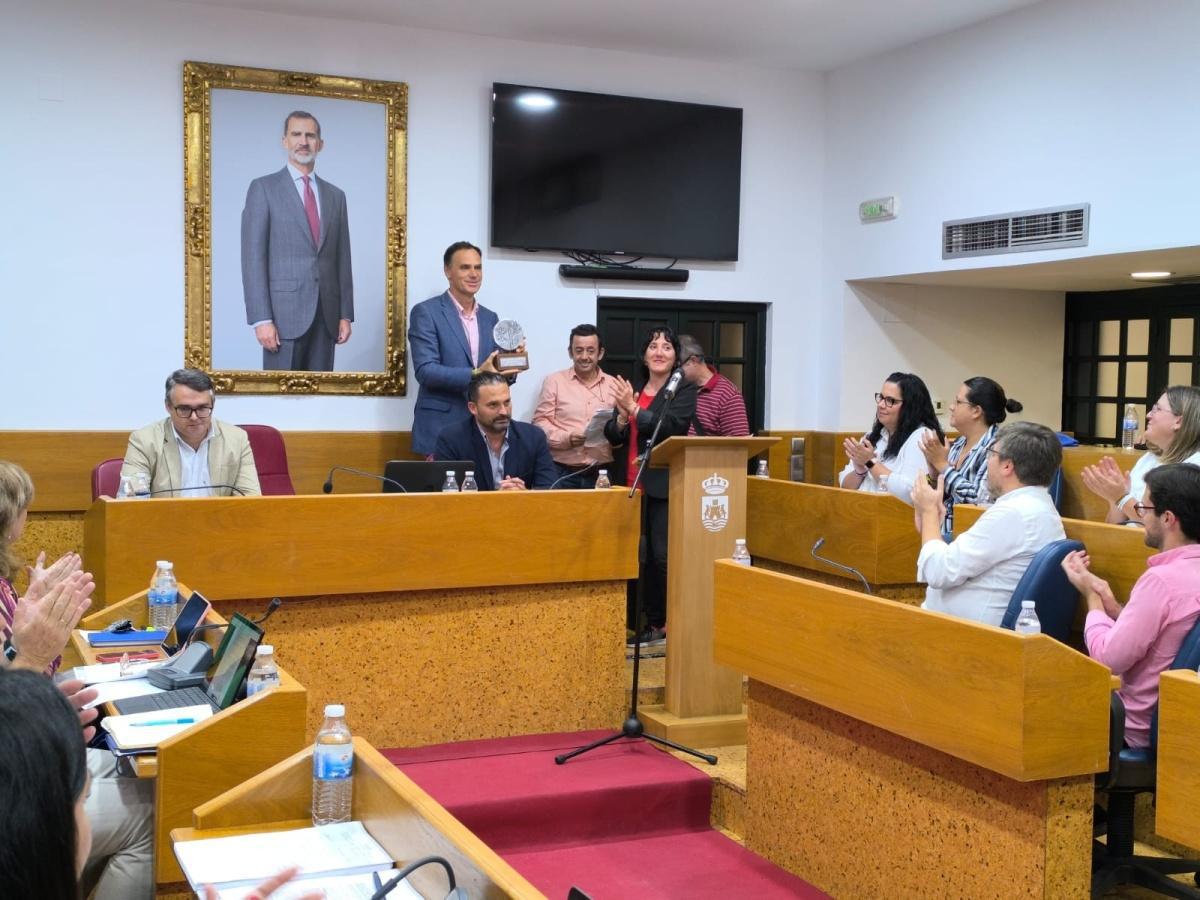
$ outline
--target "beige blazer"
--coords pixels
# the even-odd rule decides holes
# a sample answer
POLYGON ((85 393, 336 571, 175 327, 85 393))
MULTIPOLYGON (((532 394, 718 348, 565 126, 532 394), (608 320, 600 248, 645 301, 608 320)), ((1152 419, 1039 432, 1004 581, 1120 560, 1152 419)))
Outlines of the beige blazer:
MULTIPOLYGON (((122 476, 144 471, 150 474, 152 492, 177 491, 182 485, 181 467, 178 439, 170 419, 166 418, 134 431, 130 436, 121 472, 122 476)), ((208 462, 211 485, 233 484, 247 495, 261 495, 261 489, 248 435, 239 427, 221 422, 213 418, 208 453, 208 462)), ((228 489, 213 488, 216 496, 230 496, 237 493, 228 489)), ((199 492, 188 491, 177 494, 164 493, 159 495, 185 497, 199 492)))

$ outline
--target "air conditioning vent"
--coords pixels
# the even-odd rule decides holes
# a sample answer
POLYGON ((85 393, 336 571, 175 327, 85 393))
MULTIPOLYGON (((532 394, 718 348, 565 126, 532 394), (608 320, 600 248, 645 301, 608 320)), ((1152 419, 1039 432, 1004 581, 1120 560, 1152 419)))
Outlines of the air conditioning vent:
POLYGON ((1053 249, 1087 245, 1090 208, 1090 203, 943 222, 942 259, 1036 250, 1053 249))

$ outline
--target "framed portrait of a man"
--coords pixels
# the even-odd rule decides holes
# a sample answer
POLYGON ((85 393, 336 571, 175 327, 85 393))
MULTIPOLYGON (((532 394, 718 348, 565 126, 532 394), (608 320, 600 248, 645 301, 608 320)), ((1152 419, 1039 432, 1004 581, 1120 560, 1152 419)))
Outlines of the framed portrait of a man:
POLYGON ((210 372, 220 391, 228 393, 341 393, 389 395, 404 394, 405 360, 407 85, 400 83, 192 62, 184 63, 185 292, 186 298, 185 363, 210 372))

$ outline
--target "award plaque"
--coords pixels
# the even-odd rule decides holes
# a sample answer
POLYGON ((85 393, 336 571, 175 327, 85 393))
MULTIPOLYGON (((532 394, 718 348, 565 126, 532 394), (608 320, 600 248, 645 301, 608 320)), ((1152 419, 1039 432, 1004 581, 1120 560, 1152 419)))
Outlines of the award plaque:
POLYGON ((524 342, 525 338, 523 330, 520 324, 514 320, 505 319, 498 321, 493 330, 493 337, 499 351, 496 361, 497 367, 502 370, 528 370, 528 355, 524 352, 518 350, 524 342))

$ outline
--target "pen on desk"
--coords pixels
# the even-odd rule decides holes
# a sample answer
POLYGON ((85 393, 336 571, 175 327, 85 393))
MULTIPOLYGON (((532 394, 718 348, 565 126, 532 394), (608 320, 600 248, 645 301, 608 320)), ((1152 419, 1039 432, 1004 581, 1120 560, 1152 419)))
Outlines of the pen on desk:
POLYGON ((166 720, 144 721, 129 723, 131 727, 139 727, 162 726, 182 724, 194 724, 197 719, 190 717, 186 718, 181 718, 166 720))

